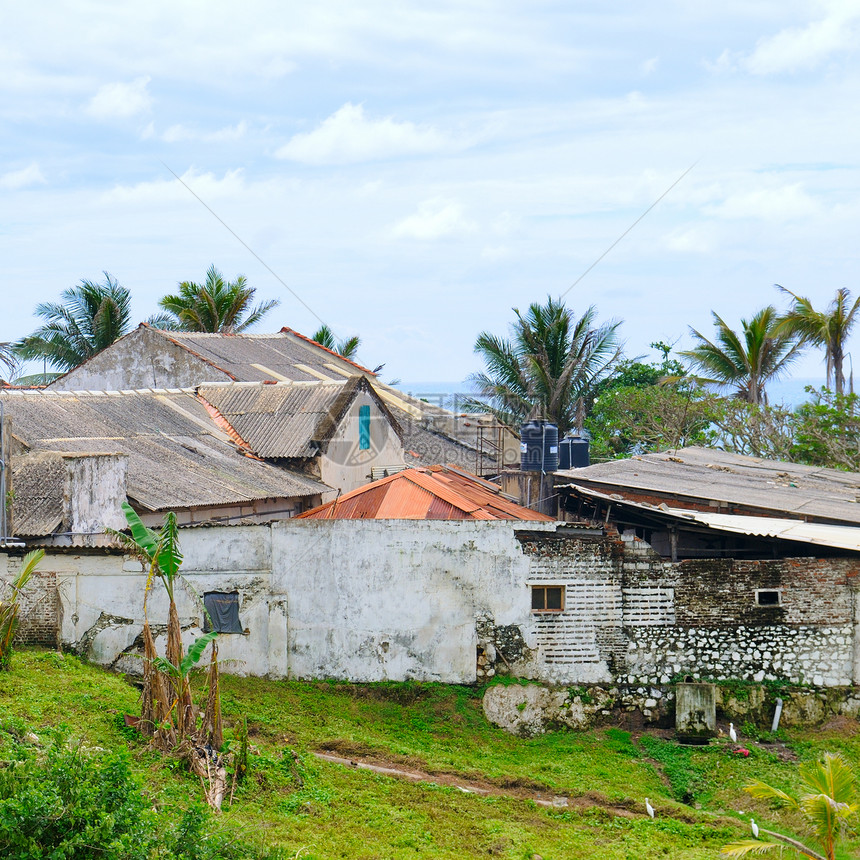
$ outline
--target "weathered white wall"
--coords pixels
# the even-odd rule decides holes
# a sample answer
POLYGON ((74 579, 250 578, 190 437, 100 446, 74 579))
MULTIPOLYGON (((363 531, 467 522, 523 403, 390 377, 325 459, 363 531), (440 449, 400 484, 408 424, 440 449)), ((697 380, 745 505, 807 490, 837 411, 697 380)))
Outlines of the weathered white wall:
POLYGON ((369 483, 372 467, 400 465, 404 463, 404 453, 402 443, 387 417, 380 409, 376 400, 364 390, 359 392, 321 455, 319 464, 321 481, 345 493, 369 483), (363 450, 359 446, 359 411, 362 406, 370 406, 370 448, 363 450))
MULTIPOLYGON (((679 674, 710 678, 779 679, 825 686, 847 685, 858 678, 860 639, 856 617, 857 559, 698 560, 671 564, 660 558, 644 542, 618 539, 547 523, 367 520, 291 520, 268 525, 185 529, 181 534, 185 579, 198 594, 211 590, 240 592, 240 618, 249 634, 222 635, 219 640, 227 671, 276 677, 349 679, 359 681, 416 679, 466 683, 476 680, 478 657, 483 678, 502 666, 517 675, 564 685, 599 683, 664 684, 679 674), (532 613, 530 585, 563 585, 567 594, 563 613, 532 613), (756 606, 756 588, 780 588, 780 606, 756 606)), ((62 642, 89 655, 96 662, 139 671, 141 664, 123 653, 136 651, 143 618, 144 573, 139 562, 109 554, 51 554, 43 564, 45 589, 56 581, 62 642)), ((199 635, 203 612, 190 594, 179 589, 179 613, 189 641, 199 635)), ((167 609, 162 587, 156 582, 149 603, 149 618, 162 640, 167 609)))
POLYGON ((468 683, 476 679, 477 617, 490 618, 496 626, 523 625, 533 648, 537 645, 528 589, 528 563, 517 543, 510 522, 357 520, 301 520, 272 526, 272 591, 288 604, 287 661, 282 673, 296 678, 333 677, 367 681, 408 678, 468 683))
POLYGON ((106 350, 91 358, 50 385, 50 389, 60 391, 105 390, 196 387, 203 381, 229 381, 227 374, 166 339, 165 337, 145 328, 138 328, 106 350))

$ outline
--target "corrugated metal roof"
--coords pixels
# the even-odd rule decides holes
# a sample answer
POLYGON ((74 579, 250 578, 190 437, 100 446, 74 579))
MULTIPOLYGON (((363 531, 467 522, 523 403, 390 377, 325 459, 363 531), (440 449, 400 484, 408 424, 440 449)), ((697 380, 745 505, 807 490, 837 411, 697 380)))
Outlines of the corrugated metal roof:
POLYGON ((152 510, 231 504, 267 498, 296 498, 328 492, 332 489, 306 477, 251 458, 237 451, 227 434, 216 426, 206 409, 191 391, 160 390, 132 392, 3 392, 0 396, 12 421, 12 433, 31 450, 85 453, 119 452, 128 454, 128 496, 145 508, 152 510))
POLYGON ((668 453, 651 454, 555 473, 559 478, 568 479, 578 485, 617 494, 633 501, 639 499, 677 501, 680 507, 712 508, 719 512, 773 516, 786 515, 800 519, 822 522, 860 524, 860 474, 726 453, 718 450, 691 447, 668 453))
POLYGON ((721 532, 773 538, 851 551, 860 553, 860 527, 807 522, 795 519, 769 517, 722 514, 668 506, 664 503, 658 506, 624 499, 615 494, 610 495, 587 487, 570 484, 570 488, 579 494, 619 508, 640 511, 659 521, 685 522, 702 526, 721 532))
POLYGON ((553 518, 518 505, 502 494, 498 487, 456 467, 435 466, 429 469, 408 469, 348 493, 337 500, 300 515, 304 518, 329 519, 458 519, 543 521, 552 522, 553 518))

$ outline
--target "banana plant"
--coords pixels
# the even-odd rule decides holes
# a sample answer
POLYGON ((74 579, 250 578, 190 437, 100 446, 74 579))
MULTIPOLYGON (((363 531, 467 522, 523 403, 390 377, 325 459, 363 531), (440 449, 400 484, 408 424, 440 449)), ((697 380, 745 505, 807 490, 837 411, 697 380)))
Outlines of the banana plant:
POLYGON ((10 666, 12 640, 17 629, 19 621, 20 604, 19 599, 23 590, 29 582, 36 568, 46 553, 41 549, 30 551, 24 558, 17 576, 10 584, 11 595, 4 600, 0 598, 0 670, 8 670, 10 666))
POLYGON ((726 845, 721 849, 721 853, 733 857, 741 857, 751 854, 763 854, 778 848, 788 847, 798 855, 816 860, 836 860, 836 845, 845 832, 856 827, 860 807, 855 774, 851 766, 841 755, 827 753, 821 761, 800 767, 799 771, 804 792, 796 797, 762 782, 755 782, 743 789, 755 798, 769 800, 799 811, 805 819, 810 831, 821 847, 820 852, 799 841, 763 828, 756 828, 759 836, 763 834, 770 838, 766 841, 756 838, 726 845))

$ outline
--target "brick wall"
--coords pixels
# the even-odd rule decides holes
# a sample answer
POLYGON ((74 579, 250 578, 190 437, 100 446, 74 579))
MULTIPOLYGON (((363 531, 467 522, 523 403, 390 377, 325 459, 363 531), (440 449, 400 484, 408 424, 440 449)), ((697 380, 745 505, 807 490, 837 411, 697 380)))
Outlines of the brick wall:
MULTIPOLYGON (((21 644, 33 644, 57 647, 59 634, 59 602, 56 573, 51 572, 37 571, 32 577, 19 599, 19 625, 14 642, 21 644)), ((9 572, 17 574, 20 562, 19 558, 11 557, 9 561, 9 572)), ((9 574, 7 581, 11 579, 9 574)))
POLYGON ((562 664, 574 679, 579 671, 593 677, 595 664, 601 664, 612 681, 634 684, 664 684, 677 676, 747 679, 751 681, 782 680, 828 686, 852 684, 854 654, 853 587, 860 573, 858 560, 850 558, 802 558, 757 560, 707 559, 667 562, 644 541, 628 536, 575 538, 549 533, 519 539, 529 560, 529 584, 564 584, 566 595, 564 612, 534 615, 532 620, 539 661, 555 675, 562 664), (760 590, 778 591, 779 605, 759 605, 755 594, 760 590))

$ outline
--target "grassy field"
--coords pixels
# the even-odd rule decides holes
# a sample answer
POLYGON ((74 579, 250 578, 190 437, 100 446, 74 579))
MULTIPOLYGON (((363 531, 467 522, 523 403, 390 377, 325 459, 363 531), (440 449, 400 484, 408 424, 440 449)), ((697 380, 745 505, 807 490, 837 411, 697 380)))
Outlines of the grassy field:
MULTIPOLYGON (((485 722, 478 689, 427 684, 351 684, 283 682, 224 677, 222 692, 223 712, 228 730, 246 715, 253 752, 250 775, 218 822, 250 843, 283 848, 286 857, 319 858, 543 858, 702 858, 719 856, 719 846, 748 834, 748 815, 787 833, 802 834, 802 822, 750 798, 741 789, 749 780, 762 779, 790 791, 797 783, 797 763, 837 750, 853 762, 860 760, 860 740, 855 723, 844 722, 837 730, 788 732, 783 747, 748 743, 750 758, 733 755, 727 742, 691 749, 651 733, 633 735, 619 729, 551 733, 529 740, 515 738, 485 722), (328 749, 347 759, 426 772, 429 781, 412 781, 318 759, 313 752, 328 749), (572 798, 568 808, 546 808, 535 801, 557 795, 572 798), (481 784, 490 794, 465 793, 450 781, 481 784), (658 811, 654 821, 643 814, 646 795, 658 811)), ((137 713, 139 693, 122 678, 53 651, 17 651, 11 673, 0 673, 0 718, 24 719, 37 733, 43 727, 64 724, 90 745, 128 749, 134 772, 162 809, 180 809, 201 798, 200 784, 173 762, 152 752, 124 726, 123 713, 137 713)), ((842 858, 857 856, 860 840, 844 843, 842 858)))

